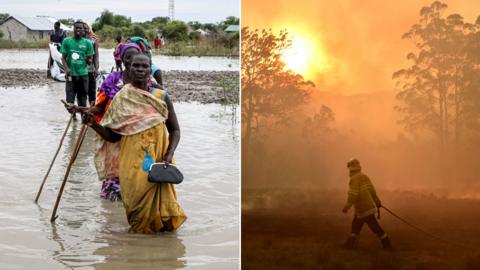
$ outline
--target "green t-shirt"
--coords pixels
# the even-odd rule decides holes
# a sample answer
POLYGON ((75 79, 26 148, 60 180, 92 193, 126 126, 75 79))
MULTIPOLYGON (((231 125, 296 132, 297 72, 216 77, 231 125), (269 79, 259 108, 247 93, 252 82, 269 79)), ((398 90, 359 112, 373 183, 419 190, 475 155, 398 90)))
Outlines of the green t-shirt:
POLYGON ((60 52, 67 55, 67 64, 71 72, 71 76, 83 76, 88 75, 86 57, 88 55, 93 56, 94 52, 92 44, 88 39, 82 38, 78 40, 73 37, 67 37, 62 43, 61 47, 60 52))
MULTIPOLYGON (((92 64, 87 65, 88 74, 89 73, 90 73, 94 72, 95 68, 95 63, 93 57, 91 63, 92 64)), ((89 40, 92 44, 93 50, 94 48, 95 49, 95 41, 95 40, 88 38, 86 39, 89 40)), ((94 53, 95 55, 95 51, 96 50, 94 50, 94 53)))

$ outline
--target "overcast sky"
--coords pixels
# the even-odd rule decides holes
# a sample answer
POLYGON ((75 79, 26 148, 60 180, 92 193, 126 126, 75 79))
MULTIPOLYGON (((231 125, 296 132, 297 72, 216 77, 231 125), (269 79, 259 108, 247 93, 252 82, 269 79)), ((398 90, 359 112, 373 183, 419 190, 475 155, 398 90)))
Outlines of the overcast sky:
MULTIPOLYGON (((142 0, 0 0, 0 13, 9 13, 10 15, 27 16, 46 15, 58 18, 65 18, 84 19, 93 22, 95 18, 99 17, 103 10, 107 9, 115 13, 131 17, 133 22, 142 22, 158 16, 168 16, 168 0, 140 1, 142 0)), ((175 19, 186 21, 199 21, 203 23, 213 23, 220 22, 228 16, 234 16, 239 17, 240 7, 239 0, 175 0, 175 19)))

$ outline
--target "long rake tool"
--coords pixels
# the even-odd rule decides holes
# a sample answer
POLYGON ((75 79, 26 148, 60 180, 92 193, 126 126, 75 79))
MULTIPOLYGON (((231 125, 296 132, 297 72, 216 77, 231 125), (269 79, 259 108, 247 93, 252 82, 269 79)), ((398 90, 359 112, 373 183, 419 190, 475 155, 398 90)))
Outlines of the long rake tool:
POLYGON ((46 173, 40 186, 34 201, 36 203, 38 203, 39 198, 43 189, 44 185, 49 174, 53 165, 60 150, 67 132, 73 120, 74 114, 71 114, 71 116, 63 134, 55 154, 51 163, 46 173))
POLYGON ((63 180, 56 201, 51 217, 50 221, 53 223, 56 219, 58 216, 56 214, 63 192, 66 183, 72 166, 76 159, 79 152, 87 131, 88 130, 88 126, 84 124, 81 130, 75 145, 71 158, 69 163, 63 180))

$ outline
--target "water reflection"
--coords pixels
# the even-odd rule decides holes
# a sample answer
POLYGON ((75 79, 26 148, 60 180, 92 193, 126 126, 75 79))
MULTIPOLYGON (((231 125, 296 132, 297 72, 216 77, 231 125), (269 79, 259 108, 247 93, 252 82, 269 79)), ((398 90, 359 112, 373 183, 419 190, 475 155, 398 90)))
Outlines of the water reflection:
POLYGON ((146 235, 117 233, 112 233, 107 239, 109 245, 98 249, 93 253, 97 255, 105 256, 105 261, 94 265, 96 269, 156 269, 160 268, 165 270, 183 268, 186 266, 186 260, 181 258, 185 257, 186 248, 181 239, 174 233, 168 233, 160 235, 146 235))
POLYGON ((81 128, 80 121, 74 122, 67 133, 64 143, 45 185, 37 206, 33 203, 37 190, 50 163, 68 121, 68 116, 59 101, 64 95, 64 84, 54 84, 50 86, 31 89, 0 89, 0 134, 2 143, 0 147, 0 185, 2 193, 0 197, 0 269, 63 269, 68 268, 129 269, 174 269, 178 268, 233 269, 238 268, 239 240, 239 166, 238 153, 239 135, 238 115, 232 115, 227 107, 186 103, 175 104, 177 114, 182 130, 182 139, 175 156, 186 179, 177 189, 178 198, 188 217, 187 221, 176 234, 162 234, 151 236, 128 234, 128 225, 122 203, 106 201, 99 197, 101 184, 97 179, 92 154, 94 132, 89 130, 67 182, 58 211, 59 217, 53 226, 50 222, 50 215, 74 145, 81 128))
POLYGON ((52 256, 52 258, 56 260, 58 262, 63 265, 68 269, 72 269, 67 263, 60 259, 60 255, 64 253, 66 249, 65 248, 63 239, 61 239, 57 232, 57 226, 53 223, 51 223, 51 234, 52 234, 50 239, 58 243, 59 245, 59 249, 54 250, 52 256))

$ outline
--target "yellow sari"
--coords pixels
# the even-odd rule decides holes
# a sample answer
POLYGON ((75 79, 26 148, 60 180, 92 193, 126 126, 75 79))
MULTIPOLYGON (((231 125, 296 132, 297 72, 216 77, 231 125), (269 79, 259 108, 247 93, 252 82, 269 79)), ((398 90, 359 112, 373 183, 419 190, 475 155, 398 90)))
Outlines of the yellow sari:
POLYGON ((168 113, 167 106, 165 100, 166 92, 157 88, 149 92, 136 88, 131 85, 126 85, 115 97, 100 124, 122 135, 121 139, 118 145, 120 149, 118 157, 120 183, 122 200, 126 211, 128 221, 131 226, 128 232, 154 233, 170 229, 176 229, 182 225, 186 218, 185 213, 178 203, 174 184, 157 184, 148 182, 148 169, 151 162, 161 161, 168 147, 168 133, 165 123, 168 113))

